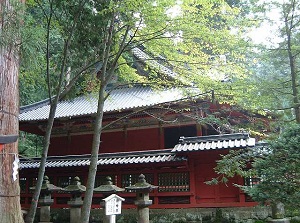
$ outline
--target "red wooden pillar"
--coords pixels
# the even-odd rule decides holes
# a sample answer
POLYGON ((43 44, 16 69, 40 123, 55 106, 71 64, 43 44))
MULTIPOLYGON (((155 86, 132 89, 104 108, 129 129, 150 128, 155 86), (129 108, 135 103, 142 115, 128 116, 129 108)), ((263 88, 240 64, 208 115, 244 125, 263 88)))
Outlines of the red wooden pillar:
MULTIPOLYGON (((155 190, 152 192, 154 194, 154 198, 153 203, 155 206, 159 204, 159 189, 155 190)), ((159 185, 158 178, 158 174, 159 174, 156 167, 155 169, 154 167, 153 175, 154 173, 154 179, 153 184, 155 185, 159 185)))
POLYGON ((197 136, 202 136, 202 126, 199 124, 196 125, 197 131, 197 136))
MULTIPOLYGON (((239 190, 239 202, 241 203, 245 203, 246 199, 245 193, 240 189, 239 190)), ((240 185, 244 185, 244 182, 242 181, 244 181, 242 177, 238 177, 238 184, 240 185)))
POLYGON ((159 146, 160 148, 158 149, 164 149, 164 133, 163 128, 161 122, 159 124, 159 146))
POLYGON ((191 191, 190 203, 191 205, 196 204, 196 186, 195 175, 195 171, 194 160, 189 158, 190 162, 188 162, 188 168, 190 175, 190 193, 191 191))
POLYGON ((124 145, 125 143, 124 148, 125 149, 123 150, 128 151, 129 147, 128 149, 128 130, 126 124, 123 129, 124 145))

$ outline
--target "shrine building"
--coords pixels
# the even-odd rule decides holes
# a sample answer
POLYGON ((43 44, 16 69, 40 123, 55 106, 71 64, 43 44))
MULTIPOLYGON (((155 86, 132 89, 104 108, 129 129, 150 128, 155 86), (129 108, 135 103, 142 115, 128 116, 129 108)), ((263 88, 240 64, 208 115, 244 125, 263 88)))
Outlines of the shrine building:
MULTIPOLYGON (((205 183, 218 175, 213 170, 221 154, 226 154, 230 150, 257 146, 257 140, 250 136, 248 132, 235 132, 227 125, 218 125, 214 123, 212 117, 226 119, 231 126, 241 124, 259 122, 264 126, 265 120, 257 115, 251 115, 247 112, 232 106, 215 102, 212 98, 195 91, 187 93, 178 89, 153 89, 149 86, 141 85, 135 85, 128 87, 111 87, 109 95, 105 102, 104 108, 103 125, 98 160, 98 167, 95 188, 104 183, 106 177, 110 176, 116 186, 124 188, 136 183, 139 175, 144 174, 148 183, 158 186, 158 190, 154 190, 149 194, 154 203, 149 207, 154 209, 221 207, 250 207, 256 205, 246 193, 231 184, 252 184, 253 180, 235 177, 226 184, 208 185, 205 183)), ((97 107, 97 98, 92 95, 85 95, 73 99, 60 101, 57 108, 46 165, 46 174, 49 178, 51 183, 59 187, 66 187, 75 176, 79 177, 84 186, 87 180, 93 136, 93 129, 97 107)), ((39 135, 44 135, 50 108, 49 99, 34 104, 22 107, 20 114, 20 130, 39 135)), ((20 166, 21 202, 23 208, 29 208, 32 197, 32 192, 29 188, 34 186, 37 178, 40 158, 22 158, 20 166)), ((54 203, 52 208, 65 208, 70 198, 69 194, 59 193, 53 193, 54 203)), ((126 191, 121 194, 124 199, 123 208, 132 208, 135 194, 126 191)), ((94 193, 92 208, 98 208, 103 195, 94 193)))

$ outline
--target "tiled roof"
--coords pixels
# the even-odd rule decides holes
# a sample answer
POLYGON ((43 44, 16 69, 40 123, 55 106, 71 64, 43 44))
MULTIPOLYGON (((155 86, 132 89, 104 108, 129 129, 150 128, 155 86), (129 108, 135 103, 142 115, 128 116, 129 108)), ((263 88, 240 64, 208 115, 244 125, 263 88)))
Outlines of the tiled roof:
POLYGON ((170 77, 174 77, 173 78, 177 76, 177 74, 172 71, 172 70, 158 62, 146 53, 137 47, 132 49, 133 54, 140 60, 145 62, 146 63, 151 67, 155 69, 159 70, 159 72, 164 74, 170 77))
MULTIPOLYGON (((114 165, 131 164, 152 163, 167 162, 184 161, 187 159, 184 157, 176 157, 176 155, 171 153, 171 150, 157 150, 153 151, 131 152, 99 154, 97 165, 114 165)), ((62 156, 48 157, 46 163, 46 168, 61 167, 89 166, 90 164, 89 155, 79 155, 77 156, 62 156)), ((35 168, 39 168, 40 162, 40 158, 35 158, 30 160, 26 159, 20 159, 20 168, 22 169, 35 168)))
MULTIPOLYGON (((157 163, 183 161, 188 159, 184 156, 179 156, 175 153, 182 152, 187 152, 207 150, 228 149, 236 148, 255 147, 255 139, 249 137, 249 134, 243 133, 237 133, 233 134, 229 134, 205 136, 193 137, 180 137, 180 143, 175 146, 174 149, 143 151, 130 152, 112 153, 99 154, 97 165, 116 165, 157 163)), ((90 166, 90 156, 86 155, 74 155, 72 156, 51 156, 47 158, 46 164, 46 168, 61 167, 90 166)), ((40 162, 40 158, 34 158, 32 159, 20 159, 20 168, 23 169, 39 168, 40 162)))
POLYGON ((173 152, 187 152, 192 151, 211 150, 222 149, 241 148, 249 146, 255 146, 255 138, 250 138, 248 133, 237 133, 233 134, 211 135, 210 136, 188 137, 181 137, 180 140, 179 144, 176 145, 172 151, 173 152))
MULTIPOLYGON (((176 89, 154 90, 147 86, 138 85, 131 87, 121 87, 113 90, 109 92, 109 95, 105 102, 104 107, 104 112, 108 112, 119 111, 130 109, 148 107, 165 103, 172 102, 183 99, 186 97, 182 90, 176 89)), ((84 96, 78 97, 72 100, 60 101, 57 107, 55 118, 73 117, 80 116, 95 114, 97 111, 97 100, 95 96, 91 95, 84 96)), ((21 121, 40 120, 44 120, 48 119, 49 109, 50 111, 50 106, 47 100, 43 101, 35 104, 21 107, 19 119, 21 121)))

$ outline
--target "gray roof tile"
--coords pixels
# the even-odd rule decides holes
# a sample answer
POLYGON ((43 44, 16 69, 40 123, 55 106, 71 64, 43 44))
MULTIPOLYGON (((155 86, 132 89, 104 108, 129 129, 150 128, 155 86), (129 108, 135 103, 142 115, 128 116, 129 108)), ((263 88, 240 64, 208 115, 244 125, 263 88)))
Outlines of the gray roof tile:
POLYGON ((176 145, 172 151, 173 152, 183 152, 198 151, 209 150, 224 149, 239 148, 243 148, 249 146, 255 146, 255 138, 250 138, 249 134, 247 133, 236 133, 235 134, 231 134, 215 135, 209 136, 187 137, 181 137, 180 139, 180 143, 176 145))
POLYGON ((177 76, 177 74, 167 67, 163 65, 156 60, 151 57, 146 53, 137 47, 132 49, 133 54, 140 60, 145 62, 146 63, 151 67, 154 69, 160 70, 159 71, 159 72, 164 74, 170 77, 174 77, 173 78, 177 76))
MULTIPOLYGON (((167 162, 184 161, 187 159, 184 157, 178 157, 174 154, 169 150, 162 150, 133 152, 129 152, 109 154, 100 154, 98 160, 97 165, 113 165, 130 164, 137 163, 135 164, 144 163, 152 163, 167 162)), ((90 163, 89 156, 85 155, 80 155, 76 156, 64 156, 48 157, 46 164, 46 168, 61 167, 89 166, 90 163)), ((40 158, 35 158, 31 160, 21 159, 20 166, 21 169, 39 168, 40 162, 40 158)))
MULTIPOLYGON (((154 90, 147 86, 138 85, 133 87, 122 87, 115 89, 110 92, 108 97, 104 105, 104 112, 108 112, 119 111, 130 109, 146 107, 165 103, 172 102, 186 98, 186 97, 182 90, 176 89, 154 90)), ((60 101, 57 107, 55 118, 73 117, 80 116, 95 114, 97 110, 97 100, 95 96, 91 95, 87 95, 78 97, 72 100, 60 101)), ((48 119, 49 112, 50 106, 47 100, 30 105, 21 107, 19 119, 21 122, 23 121, 44 120, 48 119)), ((195 96, 199 94, 198 91, 195 96)))

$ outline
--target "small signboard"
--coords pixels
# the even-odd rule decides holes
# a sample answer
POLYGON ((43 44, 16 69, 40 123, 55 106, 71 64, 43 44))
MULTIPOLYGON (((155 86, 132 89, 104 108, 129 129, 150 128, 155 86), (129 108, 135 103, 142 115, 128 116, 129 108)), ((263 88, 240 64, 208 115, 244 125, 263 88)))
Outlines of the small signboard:
POLYGON ((105 202, 105 214, 108 215, 114 215, 121 214, 122 203, 125 199, 115 194, 113 194, 107 197, 108 198, 103 199, 105 202))

